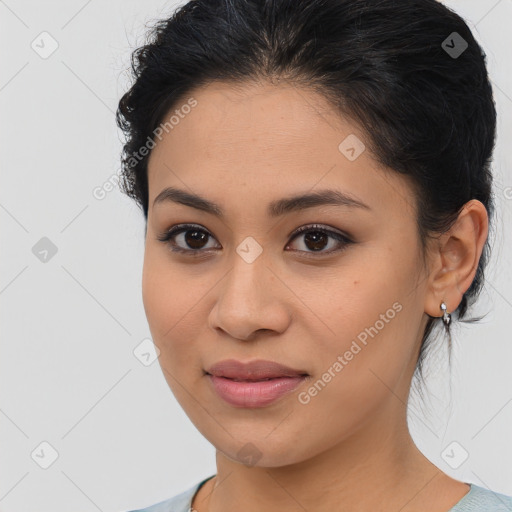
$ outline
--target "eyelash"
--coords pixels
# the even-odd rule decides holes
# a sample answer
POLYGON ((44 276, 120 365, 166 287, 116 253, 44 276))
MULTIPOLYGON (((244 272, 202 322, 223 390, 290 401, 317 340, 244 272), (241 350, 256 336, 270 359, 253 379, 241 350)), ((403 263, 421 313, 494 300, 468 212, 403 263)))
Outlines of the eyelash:
MULTIPOLYGON (((198 225, 190 224, 179 224, 171 228, 158 236, 157 239, 169 246, 172 252, 180 253, 192 257, 202 257, 206 253, 213 249, 185 249, 175 246, 175 242, 171 243, 171 240, 176 236, 181 233, 194 230, 206 233, 209 237, 214 238, 209 232, 198 225)), ((318 251, 320 252, 295 250, 294 252, 304 253, 312 255, 303 257, 319 257, 315 255, 328 255, 343 251, 350 244, 354 243, 352 240, 338 232, 327 229, 317 224, 301 226, 290 235, 290 241, 287 245, 300 235, 310 232, 320 232, 333 238, 341 244, 341 247, 327 251, 318 251)))

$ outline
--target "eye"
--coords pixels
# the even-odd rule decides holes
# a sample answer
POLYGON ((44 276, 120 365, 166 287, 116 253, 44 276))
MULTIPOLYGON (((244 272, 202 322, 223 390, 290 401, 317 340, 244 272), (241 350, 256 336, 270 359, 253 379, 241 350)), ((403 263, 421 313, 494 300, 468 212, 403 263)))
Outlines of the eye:
POLYGON ((173 252, 184 253, 193 256, 199 256, 201 252, 206 252, 200 250, 206 247, 208 239, 213 237, 209 232, 199 226, 190 224, 181 224, 172 227, 167 231, 158 236, 157 239, 162 242, 167 244, 173 252), (177 241, 187 245, 190 249, 184 248, 176 245, 177 241))
MULTIPOLYGON (((355 243, 346 236, 339 232, 315 224, 311 225, 303 226, 292 233, 290 242, 286 245, 285 249, 289 248, 294 240, 302 236, 304 249, 292 250, 295 252, 310 253, 307 257, 314 256, 314 253, 319 253, 324 255, 329 254, 343 250, 348 244, 355 243), (325 247, 329 245, 329 239, 334 240, 334 242, 329 250, 325 251, 325 247)), ((201 256, 205 253, 213 249, 222 247, 208 247, 209 238, 214 240, 214 237, 205 229, 200 226, 191 224, 180 224, 171 228, 157 237, 158 240, 168 245, 173 252, 182 253, 194 257, 201 256)))
MULTIPOLYGON (((311 253, 306 257, 309 257, 315 253, 320 253, 320 255, 325 255, 340 251, 346 248, 346 246, 354 242, 346 236, 339 232, 331 230, 319 225, 316 224, 299 227, 292 235, 292 241, 296 238, 302 237, 303 241, 302 246, 308 250, 303 250, 299 249, 299 252, 311 253), (329 239, 334 240, 330 249, 324 251, 325 247, 329 245, 329 239)), ((290 243, 285 247, 286 248, 290 247, 290 243)))

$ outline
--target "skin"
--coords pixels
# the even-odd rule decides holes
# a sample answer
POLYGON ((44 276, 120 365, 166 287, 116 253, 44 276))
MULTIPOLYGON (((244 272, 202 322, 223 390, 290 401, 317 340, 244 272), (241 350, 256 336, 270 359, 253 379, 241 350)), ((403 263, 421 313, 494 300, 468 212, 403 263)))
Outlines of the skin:
MULTIPOLYGON (((423 265, 416 224, 414 195, 406 178, 379 165, 367 148, 355 161, 348 160, 337 147, 351 133, 364 142, 366 137, 356 124, 335 114, 329 104, 317 93, 282 83, 252 82, 239 87, 217 82, 190 92, 199 104, 155 145, 148 164, 149 203, 142 286, 144 306, 152 336, 160 352, 159 361, 168 385, 195 426, 216 448, 217 475, 200 488, 191 505, 199 512, 314 510, 318 512, 337 510, 398 512, 446 512, 469 491, 469 486, 444 474, 417 449, 408 430, 406 405, 427 315, 441 317, 440 302, 445 301, 449 312, 455 310, 472 282, 488 231, 487 209, 478 200, 468 202, 452 229, 431 243, 423 265), (241 360, 270 359, 308 372, 311 377, 292 393, 263 409, 232 407, 215 394, 203 370, 227 357, 241 360), (343 206, 320 206, 269 219, 266 205, 274 200, 326 187, 350 193, 371 207, 371 211, 343 206), (297 396, 319 379, 362 331, 376 322, 396 302, 402 308, 307 405, 299 402, 297 396), (208 255, 200 259, 172 252, 157 236, 180 223, 194 223, 212 235, 196 248, 208 255), (153 206, 154 198, 169 185, 195 193, 219 204, 225 211, 225 219, 171 201, 153 206), (321 255, 339 246, 334 238, 326 238, 319 255, 303 233, 294 238, 289 236, 296 228, 315 223, 350 236, 354 242, 329 255, 321 255), (236 248, 249 235, 259 243, 264 252, 250 265, 236 253, 236 248), (251 466, 237 452, 249 442, 259 457, 251 466)), ((183 233, 173 239, 177 246, 191 250, 183 233)))

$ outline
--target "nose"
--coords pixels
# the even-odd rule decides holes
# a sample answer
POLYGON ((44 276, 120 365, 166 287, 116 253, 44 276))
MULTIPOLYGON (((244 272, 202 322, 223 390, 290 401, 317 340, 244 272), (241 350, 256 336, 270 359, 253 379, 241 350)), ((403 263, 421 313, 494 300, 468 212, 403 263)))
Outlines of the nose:
POLYGON ((245 261, 237 255, 234 259, 233 267, 219 284, 217 288, 217 298, 209 316, 209 326, 213 329, 222 331, 232 337, 241 340, 247 340, 254 339, 260 331, 269 331, 275 334, 284 332, 290 323, 291 318, 290 309, 290 299, 291 293, 289 289, 268 265, 264 258, 260 257, 251 263, 245 261))

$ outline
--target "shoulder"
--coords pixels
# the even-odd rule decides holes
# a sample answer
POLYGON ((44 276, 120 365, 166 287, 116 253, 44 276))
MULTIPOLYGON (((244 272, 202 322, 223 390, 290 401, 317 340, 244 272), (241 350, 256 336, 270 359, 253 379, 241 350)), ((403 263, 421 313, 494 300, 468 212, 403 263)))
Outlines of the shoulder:
POLYGON ((125 512, 189 512, 191 508, 192 499, 198 490, 207 480, 211 479, 215 475, 213 475, 188 488, 179 494, 165 500, 141 509, 134 510, 125 512))
POLYGON ((449 512, 479 512, 483 510, 487 512, 512 512, 512 497, 510 496, 489 490, 474 484, 468 484, 471 486, 470 490, 455 506, 451 508, 449 512))

